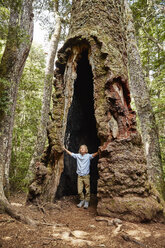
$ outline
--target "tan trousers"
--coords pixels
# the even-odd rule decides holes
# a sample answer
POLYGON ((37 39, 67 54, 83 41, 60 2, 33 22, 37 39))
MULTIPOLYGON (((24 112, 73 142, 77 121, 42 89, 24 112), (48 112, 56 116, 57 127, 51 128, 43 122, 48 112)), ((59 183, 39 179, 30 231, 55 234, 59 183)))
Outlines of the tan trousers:
POLYGON ((90 200, 90 175, 83 176, 79 176, 78 174, 78 179, 77 183, 78 189, 78 193, 80 200, 84 200, 89 202, 90 200), (85 194, 84 196, 83 189, 85 187, 85 194))

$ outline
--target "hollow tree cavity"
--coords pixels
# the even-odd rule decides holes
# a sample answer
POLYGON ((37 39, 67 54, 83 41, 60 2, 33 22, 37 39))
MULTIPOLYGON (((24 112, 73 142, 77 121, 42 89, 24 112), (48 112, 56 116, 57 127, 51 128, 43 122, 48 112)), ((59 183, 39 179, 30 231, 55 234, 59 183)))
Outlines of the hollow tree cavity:
MULTIPOLYGON (((77 77, 74 83, 73 97, 71 105, 69 109, 67 119, 67 123, 64 143, 67 148, 71 151, 77 153, 80 145, 85 144, 87 145, 89 153, 93 153, 97 151, 99 144, 99 140, 97 136, 96 121, 94 113, 94 107, 93 84, 93 76, 91 67, 89 63, 88 56, 88 51, 86 48, 80 55, 80 57, 77 62, 77 67, 76 71, 77 77)), ((77 184, 76 163, 75 159, 74 159, 67 154, 65 154, 64 161, 64 170, 61 176, 60 184, 58 188, 57 195, 59 197, 64 195, 68 195, 77 194, 77 184)), ((91 161, 91 178, 90 176, 91 184, 91 193, 97 194, 97 184, 98 174, 97 165, 98 159, 96 158, 91 161)))

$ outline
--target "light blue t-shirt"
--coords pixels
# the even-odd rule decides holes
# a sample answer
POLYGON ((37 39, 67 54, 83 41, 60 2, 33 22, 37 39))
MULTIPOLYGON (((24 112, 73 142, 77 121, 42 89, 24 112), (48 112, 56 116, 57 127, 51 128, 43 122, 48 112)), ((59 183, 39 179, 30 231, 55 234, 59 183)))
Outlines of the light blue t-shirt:
POLYGON ((72 153, 72 155, 71 156, 77 160, 77 169, 76 173, 81 176, 84 176, 89 174, 90 170, 90 160, 94 158, 93 157, 92 154, 86 153, 88 154, 81 155, 79 152, 78 154, 72 153))

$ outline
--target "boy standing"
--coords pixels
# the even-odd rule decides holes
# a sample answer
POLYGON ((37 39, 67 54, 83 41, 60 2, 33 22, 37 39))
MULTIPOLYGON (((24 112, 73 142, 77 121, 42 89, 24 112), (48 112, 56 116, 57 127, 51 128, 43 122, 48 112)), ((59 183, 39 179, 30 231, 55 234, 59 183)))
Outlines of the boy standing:
POLYGON ((77 182, 78 188, 78 194, 80 198, 80 202, 77 206, 77 207, 81 208, 84 204, 84 208, 87 209, 89 205, 90 197, 90 174, 89 176, 90 170, 90 160, 92 159, 98 155, 98 152, 91 154, 88 153, 88 149, 86 145, 81 145, 79 149, 79 153, 73 153, 69 151, 64 147, 64 150, 71 156, 77 160, 77 169, 76 173, 78 174, 78 184, 77 182), (85 190, 86 192, 84 196, 83 189, 84 185, 85 186, 85 190))

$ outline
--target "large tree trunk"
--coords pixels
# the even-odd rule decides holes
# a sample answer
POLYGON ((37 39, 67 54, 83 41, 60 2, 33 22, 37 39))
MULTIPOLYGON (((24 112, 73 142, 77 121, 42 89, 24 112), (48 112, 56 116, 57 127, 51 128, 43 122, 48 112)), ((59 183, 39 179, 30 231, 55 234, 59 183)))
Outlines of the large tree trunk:
POLYGON ((26 177, 28 181, 30 181, 34 178, 35 170, 35 163, 40 160, 40 158, 44 151, 46 139, 47 139, 47 124, 49 121, 50 104, 51 100, 52 90, 54 71, 54 66, 55 58, 59 41, 60 37, 61 29, 61 20, 60 16, 58 12, 58 7, 57 0, 55 7, 55 28, 50 42, 50 46, 49 51, 45 73, 44 88, 43 99, 41 115, 41 122, 39 127, 38 128, 38 132, 36 142, 34 149, 34 152, 30 163, 28 172, 26 177))
POLYGON ((0 162, 4 168, 5 178, 4 185, 7 195, 9 191, 9 171, 11 156, 12 141, 12 137, 14 121, 14 116, 17 97, 18 84, 20 80, 27 56, 28 56, 32 41, 33 33, 33 21, 32 4, 32 0, 23 0, 22 3, 15 1, 12 2, 10 8, 10 15, 9 28, 7 40, 5 50, 1 60, 0 69, 0 87, 2 90, 1 94, 4 100, 4 105, 2 105, 1 112, 2 113, 0 125, 0 135, 1 133, 0 142, 1 154, 0 158, 0 162))
POLYGON ((139 53, 136 40, 132 14, 131 10, 129 7, 127 0, 124 0, 125 12, 125 16, 127 39, 127 48, 129 69, 130 79, 130 83, 131 91, 133 95, 135 102, 136 107, 140 122, 143 140, 145 146, 145 150, 147 161, 147 165, 148 173, 150 181, 154 183, 158 191, 165 197, 165 185, 163 177, 163 170, 161 162, 161 155, 160 150, 158 129, 150 100, 149 92, 144 78, 144 75, 139 53))
POLYGON ((75 164, 71 157, 65 156, 64 161, 62 150, 63 142, 72 152, 77 152, 80 145, 84 143, 88 146, 90 152, 92 152, 100 146, 100 155, 98 163, 91 166, 91 190, 97 193, 98 200, 97 211, 99 215, 106 215, 132 221, 141 221, 162 218, 163 207, 159 200, 159 194, 154 192, 148 181, 146 169, 146 162, 140 136, 136 129, 136 113, 131 109, 130 102, 130 93, 128 83, 126 39, 121 18, 121 1, 103 0, 102 1, 74 0, 72 8, 71 25, 69 36, 63 47, 59 50, 55 73, 56 79, 54 83, 56 91, 53 97, 53 101, 54 105, 52 115, 52 122, 48 129, 49 146, 45 155, 42 159, 43 165, 39 167, 34 181, 30 186, 28 200, 33 201, 37 198, 46 201, 48 200, 53 201, 56 196, 76 194, 75 186, 76 188, 75 164), (97 169, 99 176, 98 180, 97 169))

